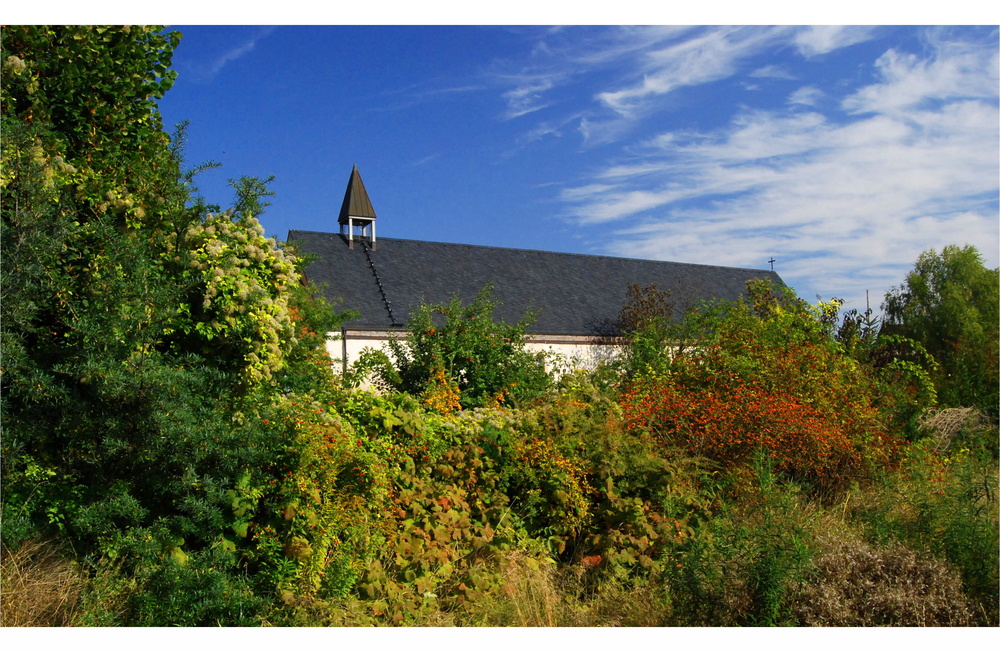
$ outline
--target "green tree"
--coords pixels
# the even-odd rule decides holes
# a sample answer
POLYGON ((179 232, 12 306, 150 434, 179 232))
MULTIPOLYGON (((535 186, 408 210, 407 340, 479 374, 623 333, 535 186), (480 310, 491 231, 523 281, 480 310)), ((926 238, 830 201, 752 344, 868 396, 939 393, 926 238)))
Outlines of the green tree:
POLYGON ((932 249, 921 254, 902 285, 890 290, 885 296, 883 334, 903 335, 919 342, 934 358, 939 366, 933 377, 938 390, 939 402, 945 406, 971 406, 984 410, 995 418, 998 414, 1000 375, 998 371, 998 327, 1000 320, 1000 270, 986 268, 976 247, 948 245, 939 254, 932 249))
POLYGON ((678 334, 676 326, 673 322, 673 308, 669 290, 661 290, 654 283, 644 287, 629 282, 626 302, 619 314, 620 329, 623 337, 619 361, 627 379, 661 370, 669 364, 670 352, 669 348, 678 334))
POLYGON ((177 72, 169 70, 172 54, 180 39, 179 32, 164 32, 160 27, 56 26, 4 26, 2 37, 3 85, 2 96, 4 119, 39 127, 59 137, 42 139, 36 132, 35 147, 58 168, 60 160, 74 167, 72 198, 87 205, 78 215, 79 222, 110 214, 123 223, 159 225, 159 221, 181 217, 175 202, 186 197, 177 183, 179 168, 155 102, 172 86, 177 72))
POLYGON ((530 315, 514 325, 494 320, 493 314, 496 302, 492 297, 492 287, 486 286, 467 306, 456 296, 447 304, 420 306, 410 318, 405 341, 392 340, 388 346, 392 361, 383 353, 372 351, 362 360, 388 388, 418 396, 426 392, 435 374, 443 371, 449 382, 459 389, 462 407, 473 407, 493 403, 505 403, 537 396, 549 386, 551 379, 545 368, 545 360, 525 348, 525 332, 530 322, 530 315))
POLYGON ((115 624, 252 624, 260 604, 237 563, 257 554, 250 518, 279 500, 270 488, 294 472, 305 435, 296 427, 306 419, 284 420, 285 391, 314 391, 324 379, 319 354, 338 317, 302 287, 296 258, 263 234, 257 217, 266 205, 267 180, 239 179, 235 211, 212 214, 191 195, 190 175, 181 172, 180 148, 163 132, 155 101, 169 86, 174 74, 166 68, 179 35, 154 28, 13 26, 2 29, 2 200, 0 204, 0 303, 2 458, 2 537, 5 548, 36 535, 65 537, 84 562, 118 564, 139 588, 115 624))

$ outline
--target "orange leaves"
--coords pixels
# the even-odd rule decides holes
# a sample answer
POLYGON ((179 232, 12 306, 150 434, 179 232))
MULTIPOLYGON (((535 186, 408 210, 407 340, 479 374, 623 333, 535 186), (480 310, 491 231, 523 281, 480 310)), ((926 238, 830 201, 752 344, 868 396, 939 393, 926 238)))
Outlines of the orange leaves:
POLYGON ((752 305, 742 303, 706 313, 694 324, 701 335, 685 356, 674 356, 666 372, 650 376, 622 392, 623 417, 628 428, 648 433, 665 446, 677 446, 692 454, 708 457, 730 470, 747 465, 756 450, 763 449, 780 471, 824 489, 861 479, 895 459, 898 442, 888 431, 879 406, 885 401, 875 380, 831 339, 821 323, 792 296, 782 297, 758 287, 750 288, 752 305))
POLYGON ((453 415, 461 410, 460 393, 457 384, 445 374, 444 366, 436 365, 433 370, 421 400, 422 404, 428 409, 446 416, 453 415))
POLYGON ((628 429, 648 432, 665 446, 679 446, 690 453, 714 459, 728 469, 750 462, 754 449, 763 448, 775 461, 779 470, 818 486, 840 485, 864 473, 866 463, 878 459, 889 459, 891 441, 882 430, 871 428, 873 420, 865 418, 863 407, 842 405, 839 412, 830 412, 778 388, 768 388, 758 382, 729 382, 729 378, 722 376, 726 380, 717 384, 702 377, 703 386, 678 383, 671 379, 657 379, 632 388, 622 396, 623 415, 628 429))

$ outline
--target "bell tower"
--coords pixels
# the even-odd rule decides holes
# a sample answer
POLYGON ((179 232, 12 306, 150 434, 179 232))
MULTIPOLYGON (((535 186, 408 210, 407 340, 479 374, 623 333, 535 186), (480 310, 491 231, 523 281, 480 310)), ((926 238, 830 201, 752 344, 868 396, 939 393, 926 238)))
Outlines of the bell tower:
POLYGON ((356 165, 355 165, 350 176, 339 216, 340 234, 347 242, 349 248, 354 249, 355 229, 359 229, 358 239, 363 242, 367 240, 370 247, 374 252, 376 248, 375 221, 376 215, 356 165))

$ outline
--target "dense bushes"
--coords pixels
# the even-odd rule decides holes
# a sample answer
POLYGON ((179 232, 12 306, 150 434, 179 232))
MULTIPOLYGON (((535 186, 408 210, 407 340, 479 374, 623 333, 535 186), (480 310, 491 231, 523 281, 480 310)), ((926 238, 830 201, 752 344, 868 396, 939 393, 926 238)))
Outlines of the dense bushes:
POLYGON ((210 215, 191 195, 175 143, 163 132, 155 102, 174 77, 166 68, 179 35, 143 28, 8 26, 2 30, 3 89, 2 302, 3 531, 3 548, 13 549, 37 534, 66 540, 96 578, 109 563, 140 587, 118 602, 117 622, 144 624, 212 624, 219 622, 251 623, 266 602, 243 570, 257 552, 247 516, 262 513, 271 497, 262 491, 287 456, 303 447, 299 430, 282 428, 273 413, 281 407, 284 386, 316 389, 330 372, 305 375, 302 363, 321 342, 296 338, 295 327, 326 334, 338 318, 302 290, 295 258, 266 238, 249 207, 262 205, 240 195, 236 214, 210 215))
POLYGON ((842 490, 852 482, 867 480, 895 459, 898 442, 887 432, 876 386, 854 360, 843 355, 815 315, 788 294, 777 294, 766 286, 752 285, 748 301, 710 308, 689 318, 698 324, 701 335, 687 351, 674 354, 664 351, 666 372, 641 375, 627 386, 621 400, 627 426, 636 431, 648 432, 666 448, 678 447, 692 455, 708 457, 728 469, 747 465, 757 451, 764 450, 782 473, 817 489, 842 490))
POLYGON ((324 340, 343 317, 301 283, 295 253, 264 237, 257 222, 267 182, 241 178, 233 212, 210 211, 191 196, 177 150, 161 129, 153 101, 173 79, 166 67, 177 38, 148 29, 12 26, 3 29, 2 347, 2 543, 4 623, 107 625, 402 624, 577 625, 998 624, 996 416, 930 412, 938 390, 958 401, 924 348, 901 335, 880 335, 857 314, 838 323, 836 304, 807 307, 790 293, 752 284, 746 301, 702 307, 673 322, 666 289, 632 287, 622 318, 627 342, 621 364, 553 379, 523 345, 525 322, 511 326, 493 321, 491 294, 416 311, 409 338, 367 361, 391 391, 380 395, 355 389, 332 371, 324 340), (52 578, 51 591, 32 578, 52 578))
POLYGON ((428 403, 448 410, 456 408, 455 395, 463 408, 491 405, 510 405, 519 400, 538 396, 550 384, 544 361, 524 347, 525 330, 532 319, 529 315, 516 325, 494 320, 493 313, 496 303, 492 296, 492 288, 487 286, 466 306, 456 295, 448 304, 420 306, 407 325, 406 340, 391 340, 388 345, 389 355, 382 351, 366 350, 355 372, 360 378, 371 374, 382 387, 425 397, 428 403))

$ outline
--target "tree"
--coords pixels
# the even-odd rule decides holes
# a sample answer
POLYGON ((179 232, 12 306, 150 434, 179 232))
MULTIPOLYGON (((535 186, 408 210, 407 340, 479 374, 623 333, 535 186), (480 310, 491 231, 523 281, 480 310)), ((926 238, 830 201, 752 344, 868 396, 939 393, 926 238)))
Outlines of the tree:
POLYGON ((620 363, 626 378, 631 379, 637 375, 661 370, 669 362, 671 338, 677 335, 676 328, 672 320, 673 308, 669 290, 660 290, 654 283, 643 287, 629 282, 627 293, 627 299, 619 314, 619 323, 623 341, 620 351, 620 363))
POLYGON ((884 318, 883 334, 901 335, 917 341, 933 356, 940 367, 933 376, 938 390, 939 402, 944 406, 978 407, 994 417, 998 415, 998 386, 1000 382, 998 371, 998 326, 1000 318, 1000 269, 985 268, 981 255, 974 246, 947 245, 939 254, 932 249, 921 254, 903 284, 889 291, 883 304, 884 318))
MULTIPOLYGON (((308 418, 288 419, 286 391, 315 391, 323 374, 307 371, 321 365, 325 333, 335 328, 336 314, 317 305, 302 281, 295 257, 267 237, 256 218, 266 205, 267 180, 238 179, 235 210, 212 214, 191 195, 190 175, 182 173, 179 146, 163 131, 155 102, 174 79, 167 67, 180 35, 153 28, 13 26, 2 29, 2 128, 0 226, 0 303, 2 459, 2 542, 5 548, 33 536, 66 538, 83 561, 112 560, 142 588, 135 595, 126 624, 251 624, 256 605, 238 561, 257 553, 251 518, 279 500, 272 487, 293 475, 307 434, 297 428, 308 418)), ((274 530, 284 537, 285 519, 274 530)))
POLYGON ((389 342, 391 360, 383 353, 373 351, 361 361, 373 369, 378 379, 393 390, 407 392, 416 396, 424 395, 443 373, 445 382, 459 390, 462 407, 472 407, 492 403, 508 403, 512 400, 535 397, 549 386, 550 380, 543 360, 524 347, 525 330, 530 322, 530 316, 515 324, 494 320, 493 313, 496 303, 492 297, 492 288, 488 285, 466 306, 456 295, 448 304, 420 306, 409 321, 407 340, 389 342))
POLYGON ((42 128, 55 138, 34 136, 39 155, 51 160, 57 169, 61 160, 73 167, 73 200, 86 204, 89 210, 79 211, 78 222, 109 214, 132 225, 149 224, 156 226, 159 220, 181 217, 174 202, 186 198, 178 184, 179 168, 155 102, 171 87, 177 72, 169 70, 172 54, 181 39, 178 32, 163 32, 160 27, 56 26, 5 26, 3 30, 3 115, 8 127, 11 121, 42 128))

